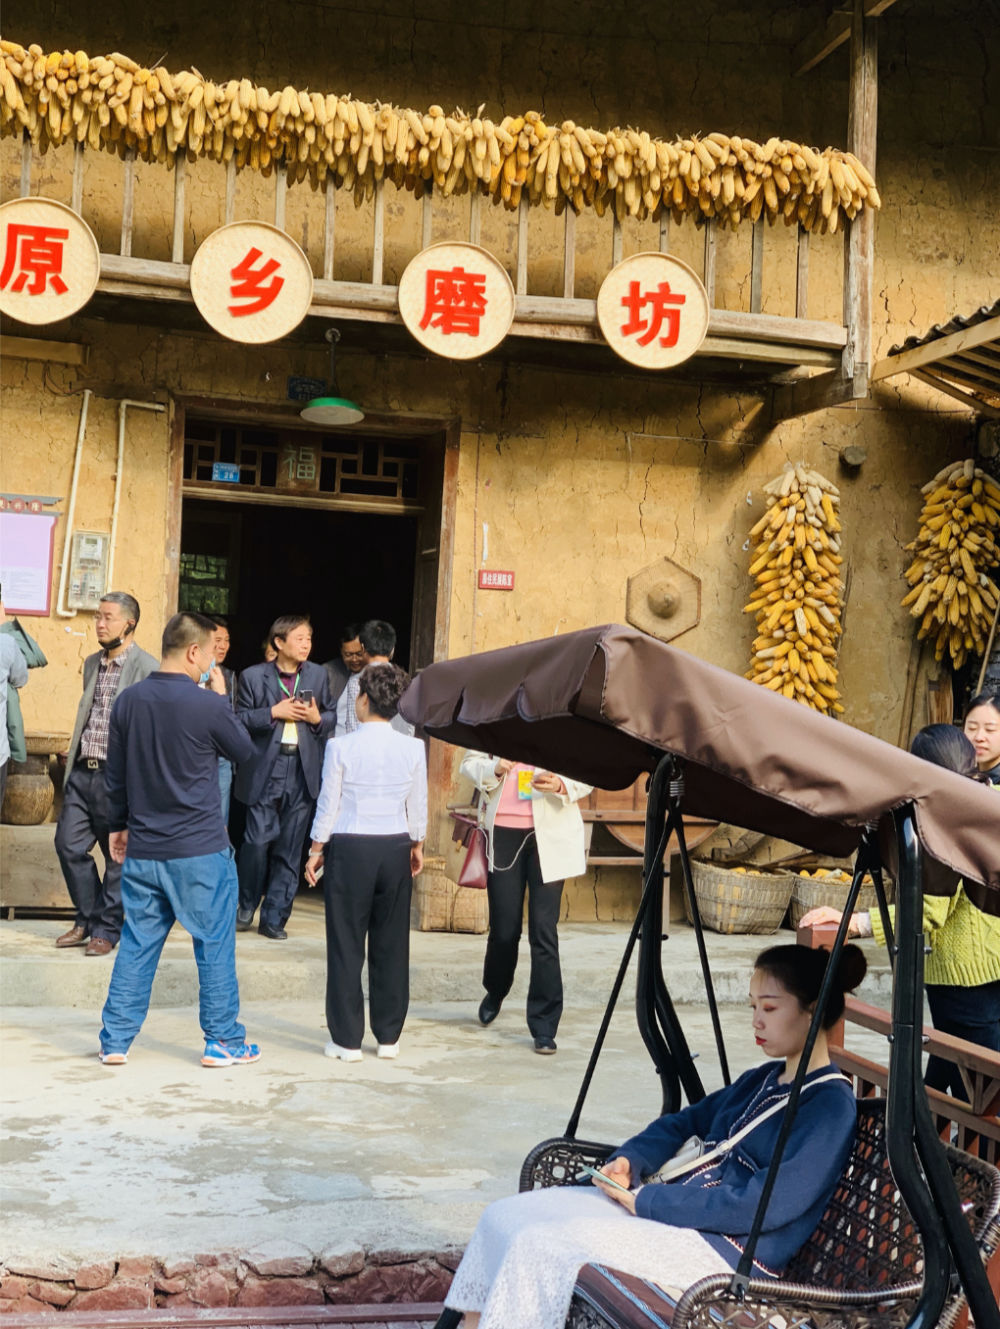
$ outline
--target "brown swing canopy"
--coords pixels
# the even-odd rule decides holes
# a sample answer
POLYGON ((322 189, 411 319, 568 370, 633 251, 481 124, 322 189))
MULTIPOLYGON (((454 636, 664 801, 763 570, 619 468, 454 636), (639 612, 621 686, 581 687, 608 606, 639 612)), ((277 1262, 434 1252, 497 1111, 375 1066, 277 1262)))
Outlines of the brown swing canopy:
MULTIPOLYGON (((1000 798, 997 793, 625 626, 607 625, 430 665, 414 679, 400 703, 403 716, 433 737, 543 767, 604 788, 625 788, 669 753, 683 760, 685 811, 785 839, 820 853, 844 857, 858 848, 864 828, 877 826, 884 839, 892 839, 891 811, 911 803, 924 853, 963 878, 967 894, 983 911, 1000 916, 1000 798)), ((952 874, 929 871, 923 884, 928 892, 952 893, 956 881, 952 874)))

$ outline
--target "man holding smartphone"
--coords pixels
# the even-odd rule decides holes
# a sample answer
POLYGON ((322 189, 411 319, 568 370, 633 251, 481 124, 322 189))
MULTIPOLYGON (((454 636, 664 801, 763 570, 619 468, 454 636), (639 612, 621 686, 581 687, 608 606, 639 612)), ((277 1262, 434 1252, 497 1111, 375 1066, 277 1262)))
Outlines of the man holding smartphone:
POLYGON ((238 767, 234 789, 236 797, 247 805, 246 826, 238 860, 239 882, 238 930, 249 930, 260 904, 259 934, 282 941, 298 883, 302 849, 319 790, 324 747, 336 719, 325 668, 308 660, 312 645, 312 629, 308 616, 284 615, 273 622, 268 638, 276 653, 276 660, 249 667, 239 677, 236 704, 237 716, 250 733, 255 749, 253 757, 238 767))

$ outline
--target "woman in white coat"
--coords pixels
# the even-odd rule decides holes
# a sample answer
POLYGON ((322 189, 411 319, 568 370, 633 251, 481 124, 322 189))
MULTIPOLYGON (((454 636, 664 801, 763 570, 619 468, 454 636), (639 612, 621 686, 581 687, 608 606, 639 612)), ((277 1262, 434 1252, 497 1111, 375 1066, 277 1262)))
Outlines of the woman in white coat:
POLYGON ((563 1005, 557 929, 564 879, 583 874, 586 868, 583 820, 577 803, 591 792, 591 786, 477 751, 469 751, 463 760, 460 773, 471 779, 486 800, 479 819, 487 834, 489 930, 483 975, 485 994, 477 1015, 484 1026, 495 1020, 513 982, 521 933, 525 890, 528 894, 528 925, 531 965, 526 1013, 535 1051, 543 1055, 556 1053, 555 1037, 563 1005))

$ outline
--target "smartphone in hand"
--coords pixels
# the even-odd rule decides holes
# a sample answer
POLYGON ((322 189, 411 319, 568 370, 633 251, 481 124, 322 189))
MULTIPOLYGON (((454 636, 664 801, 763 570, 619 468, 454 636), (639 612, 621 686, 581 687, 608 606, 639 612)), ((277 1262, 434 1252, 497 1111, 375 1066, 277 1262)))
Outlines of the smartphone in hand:
POLYGON ((587 1165, 580 1169, 583 1173, 597 1179, 603 1184, 626 1193, 631 1193, 630 1188, 624 1185, 596 1168, 587 1165))
POLYGON ((311 705, 314 699, 314 692, 310 689, 304 689, 297 693, 293 699, 301 702, 305 705, 311 705))

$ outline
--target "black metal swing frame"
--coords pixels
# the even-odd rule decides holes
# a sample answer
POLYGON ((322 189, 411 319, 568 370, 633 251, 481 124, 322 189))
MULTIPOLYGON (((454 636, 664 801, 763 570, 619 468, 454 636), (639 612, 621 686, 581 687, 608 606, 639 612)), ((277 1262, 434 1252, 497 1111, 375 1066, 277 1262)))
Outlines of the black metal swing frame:
MULTIPOLYGON (((978 1329, 999 1329, 1000 1315, 986 1277, 981 1246, 985 1228, 994 1242, 999 1234, 1000 1184, 981 1163, 978 1245, 954 1179, 966 1158, 940 1142, 921 1081, 921 1056, 924 940, 921 921, 921 852, 911 808, 904 806, 893 814, 898 850, 895 939, 889 924, 878 844, 874 834, 864 836, 832 955, 843 943, 865 872, 872 875, 893 961, 892 1033, 888 1091, 881 1123, 881 1104, 867 1116, 884 1136, 884 1154, 904 1213, 911 1215, 922 1247, 922 1275, 910 1267, 881 1293, 830 1290, 789 1283, 790 1302, 813 1303, 818 1314, 827 1316, 853 1308, 902 1310, 908 1318, 890 1320, 911 1329, 933 1329, 941 1323, 946 1303, 956 1312, 963 1292, 978 1329)), ((638 943, 636 1011, 639 1028, 660 1079, 664 1113, 679 1110, 682 1090, 692 1102, 705 1092, 671 1001, 662 970, 663 852, 672 831, 677 837, 680 862, 691 909, 723 1075, 729 1083, 728 1067, 681 817, 684 785, 682 763, 670 755, 662 756, 651 776, 646 818, 642 897, 565 1136, 540 1144, 526 1160, 521 1176, 521 1190, 545 1184, 574 1184, 581 1164, 603 1162, 612 1147, 575 1138, 584 1103, 633 951, 638 943)), ((736 1274, 702 1281, 682 1296, 674 1315, 675 1327, 687 1329, 698 1303, 726 1301, 739 1308, 751 1293, 761 1294, 781 1311, 781 1285, 752 1278, 753 1254, 794 1117, 805 1073, 832 987, 833 965, 827 969, 751 1233, 736 1274)))

